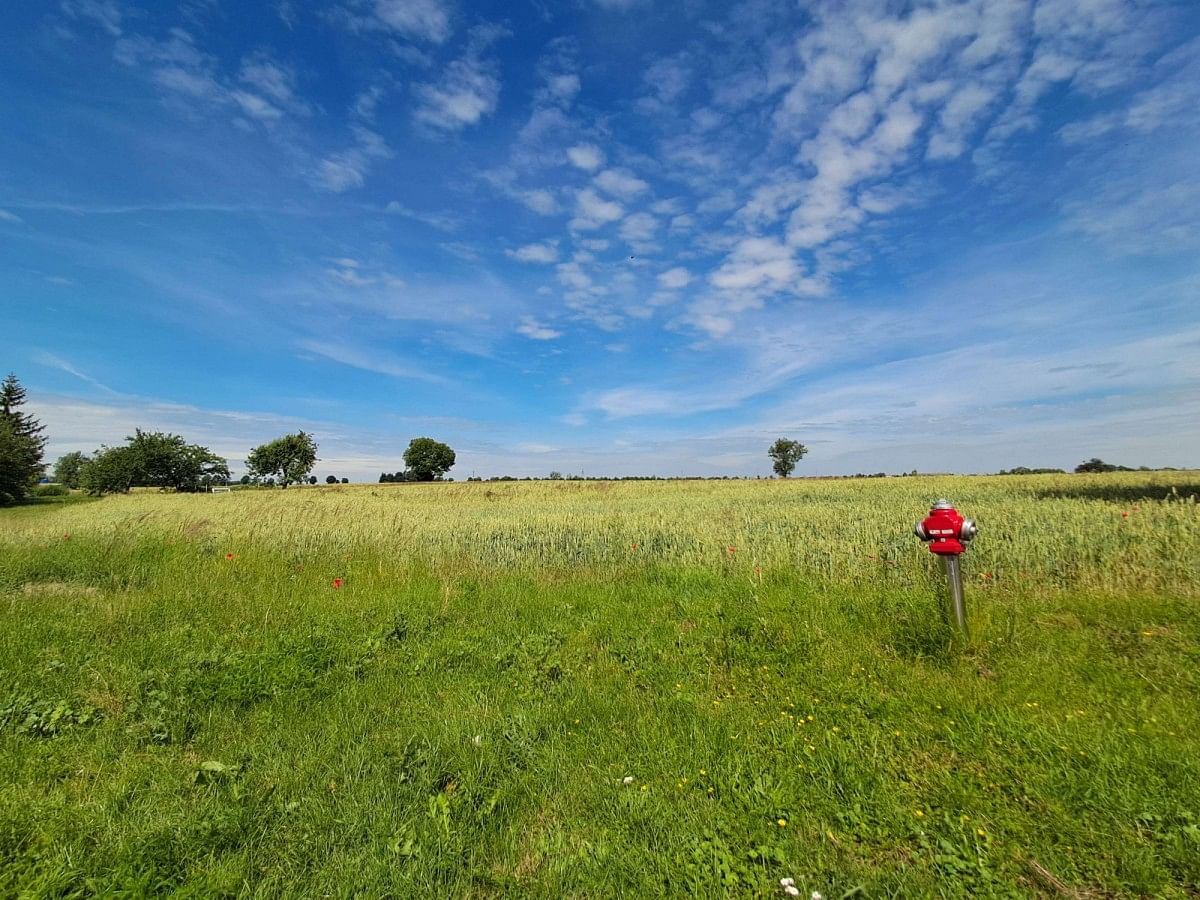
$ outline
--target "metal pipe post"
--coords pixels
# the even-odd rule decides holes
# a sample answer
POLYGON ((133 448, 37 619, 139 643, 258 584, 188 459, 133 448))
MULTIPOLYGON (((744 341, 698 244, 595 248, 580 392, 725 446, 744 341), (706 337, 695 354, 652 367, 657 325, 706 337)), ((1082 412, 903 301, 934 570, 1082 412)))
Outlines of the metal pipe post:
POLYGON ((951 604, 951 611, 956 627, 964 638, 968 636, 968 629, 959 555, 944 555, 944 559, 947 578, 949 585, 951 604))

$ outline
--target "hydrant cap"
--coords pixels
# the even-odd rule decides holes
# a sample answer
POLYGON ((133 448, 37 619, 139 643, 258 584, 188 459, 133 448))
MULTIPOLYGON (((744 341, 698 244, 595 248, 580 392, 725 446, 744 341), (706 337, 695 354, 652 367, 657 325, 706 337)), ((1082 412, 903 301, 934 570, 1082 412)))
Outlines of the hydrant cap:
POLYGON ((951 502, 944 498, 936 500, 931 509, 952 509, 954 508, 951 502))

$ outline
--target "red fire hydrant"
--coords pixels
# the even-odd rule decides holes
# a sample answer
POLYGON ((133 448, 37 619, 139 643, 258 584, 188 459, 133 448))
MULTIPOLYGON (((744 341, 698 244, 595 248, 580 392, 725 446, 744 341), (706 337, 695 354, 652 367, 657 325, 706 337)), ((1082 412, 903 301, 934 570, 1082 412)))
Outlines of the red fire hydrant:
POLYGON ((926 518, 915 525, 914 532, 922 541, 928 542, 930 551, 943 559, 949 583, 953 617, 960 632, 966 636, 967 628, 965 605, 959 557, 966 549, 965 545, 977 535, 978 529, 975 521, 963 517, 948 500, 940 499, 935 502, 926 518))

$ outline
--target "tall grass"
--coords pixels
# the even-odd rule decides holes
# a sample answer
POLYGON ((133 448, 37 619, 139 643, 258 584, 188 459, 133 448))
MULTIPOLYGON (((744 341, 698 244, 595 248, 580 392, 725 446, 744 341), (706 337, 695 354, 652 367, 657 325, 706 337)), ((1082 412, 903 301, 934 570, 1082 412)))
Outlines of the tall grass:
POLYGON ((1200 544, 1199 475, 1185 472, 1093 476, 965 477, 773 482, 691 482, 664 484, 592 482, 343 486, 197 496, 141 494, 110 498, 95 506, 66 506, 55 515, 11 520, 7 538, 13 544, 53 544, 65 533, 121 545, 132 535, 163 535, 223 552, 246 546, 283 547, 296 556, 312 551, 377 554, 399 565, 420 563, 516 572, 637 570, 647 566, 686 567, 717 571, 784 571, 828 583, 913 587, 923 582, 921 561, 929 556, 909 531, 910 522, 922 517, 932 499, 945 494, 983 524, 984 535, 967 557, 976 577, 990 586, 1009 585, 1027 589, 1075 588, 1111 592, 1198 587, 1200 576, 1194 554, 1200 544))
POLYGON ((204 496, 142 494, 0 514, 0 896, 256 895, 261 896, 773 896, 789 876, 809 895, 1018 896, 1067 892, 1186 897, 1200 884, 1200 611, 1197 606, 1198 478, 1185 474, 757 483, 356 486, 204 496), (959 645, 943 622, 934 562, 908 529, 942 493, 982 523, 967 562, 973 641, 959 645))

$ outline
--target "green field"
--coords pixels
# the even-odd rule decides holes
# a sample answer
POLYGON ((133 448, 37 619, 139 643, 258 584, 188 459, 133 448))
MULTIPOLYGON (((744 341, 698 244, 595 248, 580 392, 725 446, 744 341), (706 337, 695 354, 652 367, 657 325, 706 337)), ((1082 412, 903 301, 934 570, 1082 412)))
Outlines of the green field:
POLYGON ((139 494, 0 510, 0 896, 658 896, 779 895, 786 876, 807 896, 1197 896, 1200 880, 1200 473, 1130 473, 1117 475, 750 482, 456 484, 322 487, 207 495, 139 494), (973 636, 961 644, 944 623, 936 563, 910 530, 940 494, 980 522, 981 535, 964 558, 973 636))

